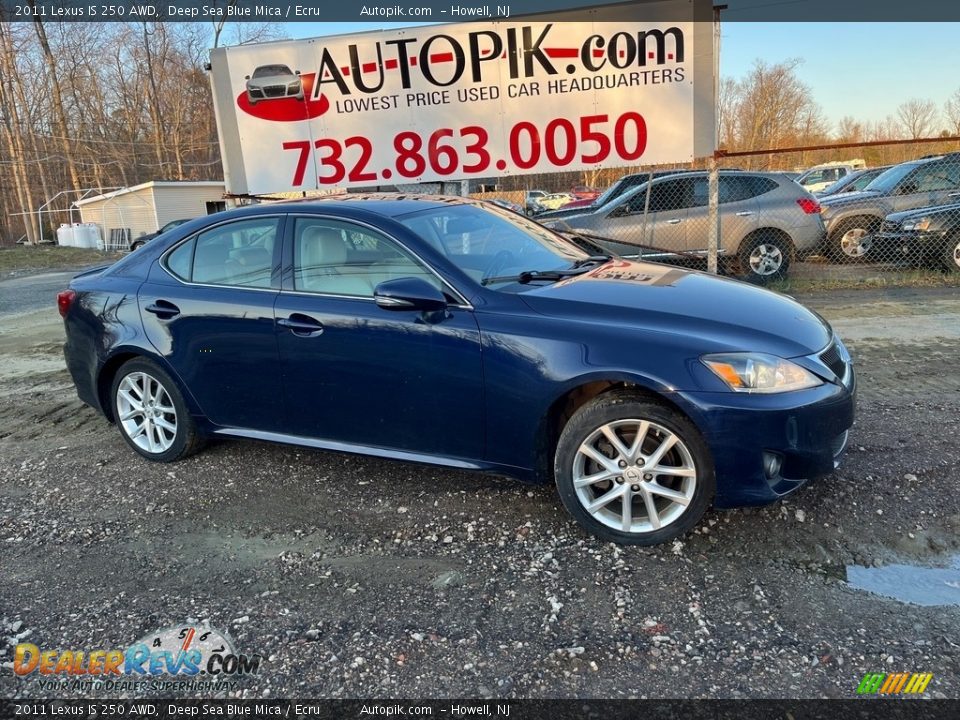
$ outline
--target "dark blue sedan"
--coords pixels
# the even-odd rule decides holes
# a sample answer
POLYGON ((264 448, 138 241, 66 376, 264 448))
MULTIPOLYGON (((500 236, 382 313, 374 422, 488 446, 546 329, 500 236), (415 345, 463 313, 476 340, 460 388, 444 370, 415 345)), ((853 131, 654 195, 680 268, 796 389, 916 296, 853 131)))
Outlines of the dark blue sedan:
POLYGON ((768 503, 835 469, 854 419, 855 379, 848 351, 826 322, 791 299, 739 282, 659 264, 633 262, 583 251, 584 239, 563 237, 520 215, 489 205, 450 197, 355 195, 320 201, 260 205, 188 222, 113 265, 77 276, 57 300, 66 325, 66 359, 80 398, 114 422, 131 448, 150 461, 176 461, 197 450, 205 437, 243 437, 505 474, 532 481, 555 481, 566 509, 591 533, 614 542, 653 545, 692 529, 707 508, 768 503))

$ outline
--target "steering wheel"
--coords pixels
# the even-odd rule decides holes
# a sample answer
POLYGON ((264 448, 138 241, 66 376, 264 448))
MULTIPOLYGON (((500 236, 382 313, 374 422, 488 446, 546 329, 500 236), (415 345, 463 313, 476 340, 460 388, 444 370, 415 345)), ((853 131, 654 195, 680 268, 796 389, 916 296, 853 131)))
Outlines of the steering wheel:
POLYGON ((514 255, 506 250, 502 250, 496 253, 490 264, 487 268, 480 283, 485 284, 490 279, 499 276, 502 272, 514 259, 514 255))

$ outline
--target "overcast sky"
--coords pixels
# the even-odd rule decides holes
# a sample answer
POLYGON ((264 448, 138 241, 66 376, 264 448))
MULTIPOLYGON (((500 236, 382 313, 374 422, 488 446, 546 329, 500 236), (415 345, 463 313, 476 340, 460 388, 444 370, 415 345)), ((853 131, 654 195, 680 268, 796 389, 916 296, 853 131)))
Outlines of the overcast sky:
MULTIPOLYGON (((899 104, 913 97, 933 100, 941 109, 947 97, 960 87, 960 23, 794 23, 726 22, 722 26, 721 75, 741 77, 759 57, 772 64, 792 58, 802 58, 801 77, 813 90, 815 98, 831 122, 835 123, 848 114, 860 120, 879 120, 894 114, 899 104)), ((412 25, 408 23, 374 25, 369 23, 289 23, 283 29, 294 39, 412 25)))

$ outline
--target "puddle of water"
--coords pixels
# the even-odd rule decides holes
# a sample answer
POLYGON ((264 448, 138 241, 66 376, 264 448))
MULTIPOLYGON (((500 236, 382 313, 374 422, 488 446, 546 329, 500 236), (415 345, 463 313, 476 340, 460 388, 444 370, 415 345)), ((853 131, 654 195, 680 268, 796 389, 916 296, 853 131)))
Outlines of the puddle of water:
POLYGON ((896 564, 879 567, 867 567, 852 565, 846 566, 846 579, 851 587, 887 597, 903 602, 924 606, 960 605, 960 555, 950 557, 948 566, 936 568, 896 564))

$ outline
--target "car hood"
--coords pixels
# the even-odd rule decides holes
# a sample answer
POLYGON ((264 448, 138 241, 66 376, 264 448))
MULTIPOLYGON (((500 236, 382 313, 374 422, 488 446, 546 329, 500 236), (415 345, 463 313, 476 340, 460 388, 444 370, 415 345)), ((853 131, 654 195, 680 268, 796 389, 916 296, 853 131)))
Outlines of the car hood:
POLYGON ((954 214, 960 211, 960 203, 954 203, 948 205, 924 207, 893 213, 887 216, 887 220, 899 223, 907 219, 912 217, 935 216, 943 214, 954 214))
POLYGON ((857 191, 855 192, 841 193, 824 197, 820 202, 822 206, 832 208, 844 206, 850 204, 854 204, 860 201, 871 201, 876 198, 885 196, 877 191, 857 191))
POLYGON ((520 296, 532 310, 548 316, 622 324, 639 330, 683 336, 705 352, 738 351, 766 352, 787 358, 814 354, 826 347, 832 336, 832 330, 826 321, 791 298, 745 283, 661 264, 615 259, 582 275, 524 292, 520 296))

